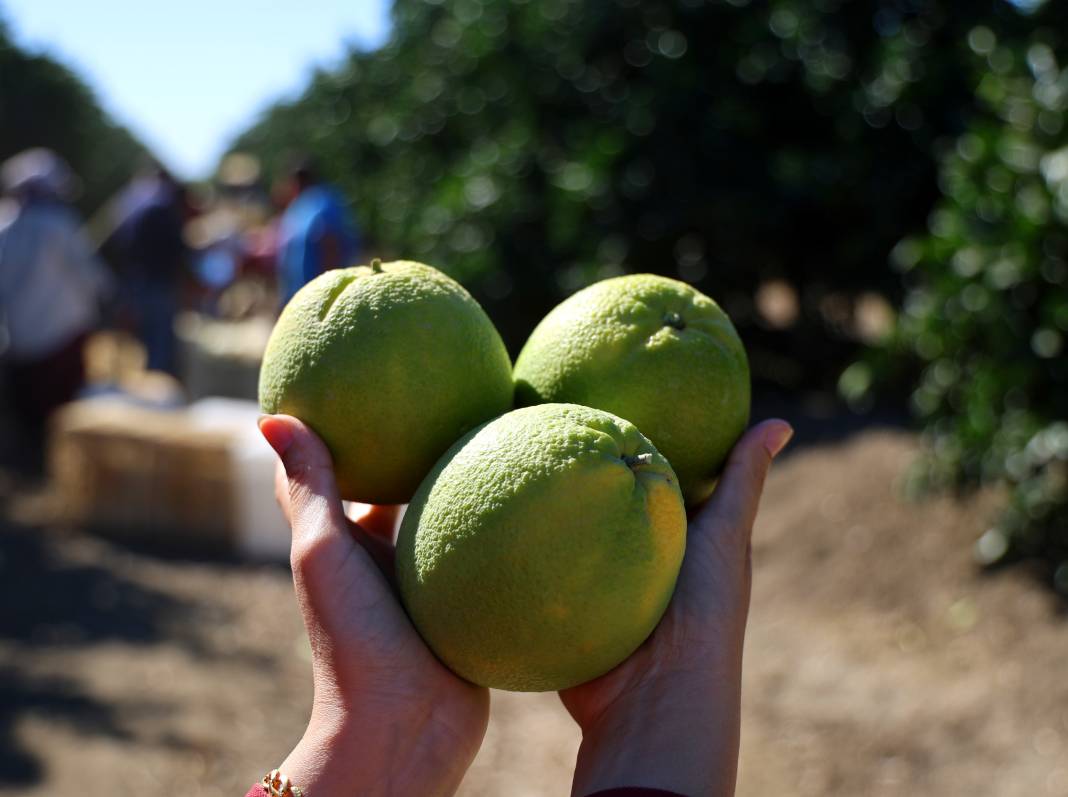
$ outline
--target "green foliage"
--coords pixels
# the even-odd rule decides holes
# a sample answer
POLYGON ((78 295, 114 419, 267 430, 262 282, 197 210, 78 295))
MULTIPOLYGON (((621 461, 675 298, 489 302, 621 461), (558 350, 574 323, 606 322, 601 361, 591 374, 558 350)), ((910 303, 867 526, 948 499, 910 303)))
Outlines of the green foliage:
MULTIPOLYGON (((683 278, 720 301, 740 328, 758 385, 798 390, 828 387, 860 353, 854 300, 873 292, 904 308, 892 343, 842 374, 841 387, 854 401, 870 395, 879 372, 897 377, 880 385, 915 384, 912 403, 928 431, 934 454, 925 464, 928 484, 966 486, 990 482, 1009 483, 1014 495, 1003 529, 1014 550, 1065 556, 1065 361, 1061 343, 1068 326, 1064 286, 1068 160, 1062 128, 1068 82, 1061 31, 1068 30, 1064 4, 989 0, 958 4, 942 0, 642 0, 396 0, 392 41, 376 53, 354 53, 340 69, 319 75, 298 100, 272 109, 233 145, 261 155, 275 169, 287 150, 310 150, 344 189, 379 251, 438 264, 469 286, 494 318, 513 352, 554 302, 595 279, 623 272, 647 271, 683 278), (753 299, 769 280, 789 284, 798 294, 798 317, 774 324, 753 299)), ((982 550, 997 552, 998 538, 987 537, 982 550)))
POLYGON ((310 150, 353 201, 359 219, 381 253, 426 259, 463 281, 487 307, 514 353, 536 321, 562 297, 598 278, 644 270, 685 279, 721 301, 744 333, 757 381, 793 388, 828 386, 859 346, 827 306, 850 306, 852 298, 869 290, 898 299, 900 279, 886 266, 888 253, 904 232, 920 228, 938 194, 932 144, 942 136, 959 133, 973 96, 966 69, 965 33, 979 19, 1003 27, 1021 25, 1019 12, 1004 2, 826 2, 722 0, 544 0, 397 0, 393 38, 380 52, 354 53, 339 69, 319 74, 298 100, 275 107, 234 143, 278 168, 287 150, 310 150), (767 324, 754 307, 753 294, 767 280, 784 280, 798 290, 800 314, 786 329, 767 324))
MULTIPOLYGON (((1023 42, 1001 41, 990 28, 976 27, 967 38, 976 60, 980 108, 973 122, 943 159, 940 180, 944 197, 931 214, 928 235, 902 240, 893 255, 909 286, 889 356, 907 354, 921 362, 922 370, 912 396, 912 408, 925 425, 931 452, 918 469, 919 481, 927 486, 964 488, 988 484, 1009 485, 1012 499, 999 525, 984 536, 977 549, 980 557, 991 562, 1010 554, 1035 555, 1057 562, 1068 562, 1068 361, 1064 342, 1068 331, 1068 89, 1068 43, 1044 27, 1023 42)), ((846 373, 842 387, 855 394, 863 392, 863 364, 846 373)), ((1057 570, 1059 584, 1068 590, 1068 563, 1057 570)))
POLYGON ((12 41, 6 27, 0 18, 0 161, 31 147, 47 146, 63 156, 83 181, 85 191, 78 201, 82 211, 88 213, 100 207, 130 175, 146 152, 143 146, 125 129, 117 124, 102 110, 89 88, 70 70, 47 56, 28 53, 12 41))

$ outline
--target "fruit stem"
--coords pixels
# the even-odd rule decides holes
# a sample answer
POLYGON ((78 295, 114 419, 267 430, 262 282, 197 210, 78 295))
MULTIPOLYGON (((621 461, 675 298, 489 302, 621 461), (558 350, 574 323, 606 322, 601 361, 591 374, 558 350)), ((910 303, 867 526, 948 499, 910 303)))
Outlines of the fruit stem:
POLYGON ((681 316, 677 313, 672 312, 665 314, 663 321, 665 325, 681 330, 685 328, 685 323, 681 316))
POLYGON ((373 258, 370 265, 373 273, 382 273, 381 262, 380 258, 373 258))
POLYGON ((635 455, 622 457, 623 461, 630 467, 633 469, 638 467, 652 464, 653 460, 653 457, 651 453, 644 453, 635 455))

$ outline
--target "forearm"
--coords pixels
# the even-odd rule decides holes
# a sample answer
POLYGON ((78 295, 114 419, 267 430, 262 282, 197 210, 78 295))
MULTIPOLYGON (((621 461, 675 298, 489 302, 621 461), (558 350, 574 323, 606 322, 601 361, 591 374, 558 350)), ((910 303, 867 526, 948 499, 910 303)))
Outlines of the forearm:
POLYGON ((584 732, 577 759, 572 792, 574 797, 582 797, 608 788, 629 787, 659 788, 694 797, 729 797, 734 794, 738 760, 740 724, 740 690, 731 688, 707 695, 688 690, 675 691, 684 699, 662 700, 656 697, 622 698, 610 707, 592 728, 584 732))
POLYGON ((437 797, 454 794, 471 761, 442 761, 435 758, 434 746, 422 737, 434 734, 432 715, 428 715, 416 721, 377 722, 348 715, 332 708, 322 709, 316 707, 303 737, 279 768, 286 775, 310 797, 349 797, 356 794, 374 797, 415 794, 437 797))

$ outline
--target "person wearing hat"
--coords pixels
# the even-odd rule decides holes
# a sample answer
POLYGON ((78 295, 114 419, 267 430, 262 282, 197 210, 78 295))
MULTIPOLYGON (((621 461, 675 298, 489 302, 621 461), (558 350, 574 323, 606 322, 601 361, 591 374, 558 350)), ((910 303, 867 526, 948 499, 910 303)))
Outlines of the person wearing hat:
POLYGON ((48 415, 61 404, 73 399, 84 383, 83 351, 88 336, 97 324, 100 303, 113 290, 111 275, 94 254, 94 248, 83 231, 81 221, 68 202, 78 181, 64 160, 49 150, 40 148, 22 152, 0 165, 0 178, 5 194, 0 213, 0 356, 5 362, 4 375, 13 408, 26 431, 39 431, 48 415))
POLYGON ((190 212, 186 188, 160 163, 151 160, 131 182, 120 198, 115 229, 104 244, 111 262, 121 275, 124 298, 134 320, 134 331, 145 347, 148 369, 178 375, 177 343, 174 330, 174 321, 179 309, 179 296, 190 253, 182 232, 190 212))

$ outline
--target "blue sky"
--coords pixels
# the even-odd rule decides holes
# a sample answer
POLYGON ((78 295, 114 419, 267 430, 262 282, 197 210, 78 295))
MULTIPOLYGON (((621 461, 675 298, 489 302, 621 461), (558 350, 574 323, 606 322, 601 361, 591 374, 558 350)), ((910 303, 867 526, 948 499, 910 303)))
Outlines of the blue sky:
POLYGON ((49 54, 76 70, 93 87, 105 107, 143 140, 180 175, 187 178, 207 176, 231 136, 245 127, 270 101, 300 92, 315 65, 328 66, 342 58, 348 43, 363 48, 376 48, 388 36, 390 0, 180 0, 165 3, 130 0, 0 0, 0 10, 20 44, 49 54))

